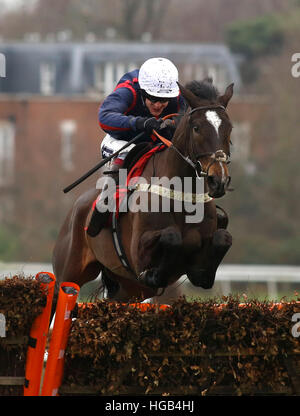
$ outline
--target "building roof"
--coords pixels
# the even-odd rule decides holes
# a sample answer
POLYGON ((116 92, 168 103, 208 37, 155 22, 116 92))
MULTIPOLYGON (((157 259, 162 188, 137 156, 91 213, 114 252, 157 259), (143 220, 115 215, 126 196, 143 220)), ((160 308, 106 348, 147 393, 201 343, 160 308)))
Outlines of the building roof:
POLYGON ((45 83, 51 83, 52 72, 55 71, 54 89, 52 94, 63 94, 70 95, 79 93, 84 94, 95 86, 95 69, 97 65, 103 66, 103 71, 111 82, 115 82, 120 71, 125 67, 125 71, 139 66, 149 57, 162 56, 170 59, 178 66, 188 65, 197 66, 203 66, 207 68, 223 68, 226 72, 226 80, 235 83, 235 90, 239 89, 241 82, 236 60, 227 47, 221 44, 171 43, 129 43, 125 42, 113 43, 35 43, 0 43, 0 52, 6 56, 6 78, 0 78, 0 92, 7 93, 23 93, 40 94, 42 71, 44 70, 45 83), (110 65, 109 70, 113 72, 110 76, 104 66, 110 65))

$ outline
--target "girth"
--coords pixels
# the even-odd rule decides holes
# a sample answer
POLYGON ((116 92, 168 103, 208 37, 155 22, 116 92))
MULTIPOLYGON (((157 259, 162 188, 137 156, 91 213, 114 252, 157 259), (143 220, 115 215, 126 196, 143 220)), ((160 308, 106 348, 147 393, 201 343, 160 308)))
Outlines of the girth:
MULTIPOLYGON (((119 218, 118 211, 115 209, 112 214, 112 228, 111 226, 113 243, 117 254, 122 264, 126 269, 127 270, 135 275, 137 274, 132 270, 124 249, 122 241, 122 233, 119 218)), ((133 190, 127 190, 127 197, 124 197, 120 204, 119 209, 122 212, 125 205, 128 201, 128 194, 132 194, 133 190)))

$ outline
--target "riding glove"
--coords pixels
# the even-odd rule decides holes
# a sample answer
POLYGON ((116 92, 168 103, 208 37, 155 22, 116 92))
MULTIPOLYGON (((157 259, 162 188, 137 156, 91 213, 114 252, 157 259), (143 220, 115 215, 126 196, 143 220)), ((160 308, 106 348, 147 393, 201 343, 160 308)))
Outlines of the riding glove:
POLYGON ((152 133, 153 129, 158 130, 156 131, 160 130, 161 125, 163 122, 162 118, 158 119, 154 118, 156 117, 146 118, 141 117, 137 119, 136 124, 136 129, 142 131, 144 131, 150 134, 152 133))

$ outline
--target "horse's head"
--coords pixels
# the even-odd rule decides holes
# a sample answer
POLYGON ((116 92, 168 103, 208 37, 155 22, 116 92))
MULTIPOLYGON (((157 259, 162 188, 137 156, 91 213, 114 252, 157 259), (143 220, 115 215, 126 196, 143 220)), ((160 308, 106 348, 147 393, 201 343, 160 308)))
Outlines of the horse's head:
POLYGON ((195 165, 197 173, 206 178, 210 196, 217 198, 221 197, 225 194, 230 182, 230 178, 227 165, 229 163, 230 149, 230 137, 232 125, 226 112, 226 108, 233 94, 233 84, 230 84, 225 91, 224 95, 220 95, 212 83, 210 78, 201 82, 194 81, 184 87, 179 84, 182 95, 190 107, 183 118, 179 129, 181 138, 181 145, 184 136, 184 154, 189 157, 195 165))

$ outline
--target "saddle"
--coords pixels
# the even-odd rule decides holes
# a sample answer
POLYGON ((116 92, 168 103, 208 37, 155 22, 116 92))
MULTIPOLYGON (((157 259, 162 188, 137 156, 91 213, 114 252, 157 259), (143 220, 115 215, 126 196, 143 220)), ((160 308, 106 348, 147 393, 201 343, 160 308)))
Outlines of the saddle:
POLYGON ((154 144, 147 142, 142 142, 133 147, 128 153, 124 161, 122 168, 127 170, 129 172, 142 156, 149 151, 154 147, 155 147, 154 144))

